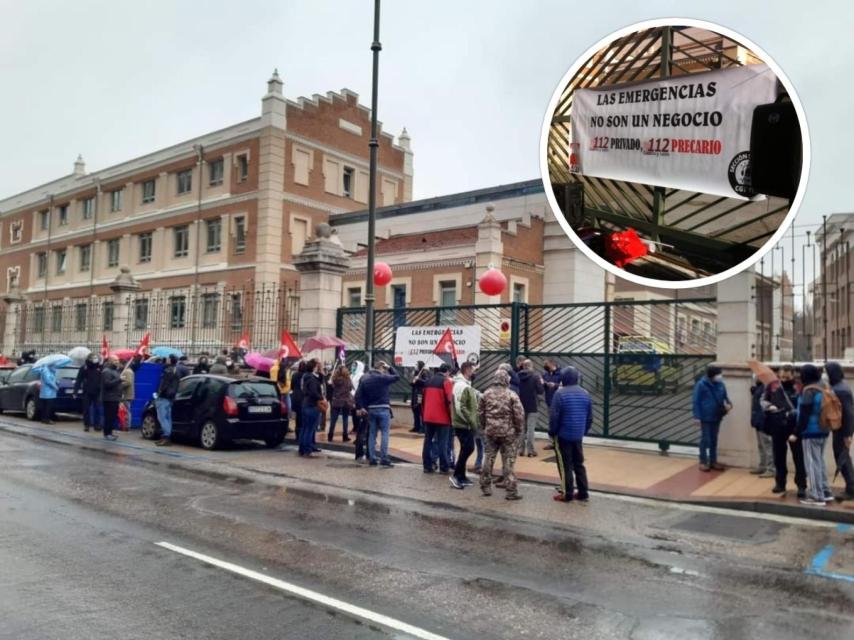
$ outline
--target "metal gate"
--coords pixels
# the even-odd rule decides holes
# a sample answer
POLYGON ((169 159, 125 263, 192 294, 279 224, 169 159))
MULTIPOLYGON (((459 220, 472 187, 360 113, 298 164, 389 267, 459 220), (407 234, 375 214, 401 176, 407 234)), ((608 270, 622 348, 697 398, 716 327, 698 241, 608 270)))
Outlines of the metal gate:
MULTIPOLYGON (((616 439, 696 445, 699 433, 693 423, 691 401, 693 384, 715 358, 717 319, 715 300, 708 298, 677 300, 645 301, 621 300, 596 304, 532 305, 521 303, 491 305, 395 309, 383 309, 375 311, 373 358, 393 362, 395 329, 400 326, 435 326, 478 325, 481 329, 480 372, 473 385, 482 391, 489 385, 491 374, 500 363, 514 363, 520 355, 531 360, 540 373, 547 358, 561 366, 574 365, 582 374, 582 385, 592 394, 594 405, 593 435, 616 439), (510 331, 505 340, 500 328, 503 321, 510 321, 510 331)), ((365 313, 363 308, 338 309, 338 335, 348 343, 348 361, 364 358, 365 313)), ((409 370, 391 392, 400 400, 410 397, 409 370)), ((548 408, 541 402, 538 429, 547 428, 548 408)))

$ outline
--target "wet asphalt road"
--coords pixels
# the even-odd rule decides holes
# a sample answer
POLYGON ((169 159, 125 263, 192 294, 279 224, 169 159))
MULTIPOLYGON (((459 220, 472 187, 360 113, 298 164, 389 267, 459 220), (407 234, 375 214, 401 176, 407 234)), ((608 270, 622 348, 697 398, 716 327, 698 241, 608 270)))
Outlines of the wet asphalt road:
MULTIPOLYGON (((560 528, 534 521, 506 520, 458 509, 428 508, 394 500, 350 501, 345 491, 333 498, 305 490, 200 476, 170 465, 151 465, 129 456, 104 455, 0 432, 0 638, 407 638, 409 634, 391 631, 156 546, 164 540, 395 618, 446 638, 799 638, 854 638, 854 584, 804 575, 802 566, 785 567, 771 559, 804 544, 795 556, 804 562, 837 534, 825 529, 762 522, 749 542, 729 545, 703 540, 717 524, 698 520, 695 532, 664 531, 658 543, 633 542, 629 530, 641 514, 639 506, 602 502, 602 517, 627 524, 608 533, 560 528)), ((756 521, 738 517, 731 526, 750 530, 756 521)), ((660 517, 669 523, 674 515, 663 504, 660 517)))

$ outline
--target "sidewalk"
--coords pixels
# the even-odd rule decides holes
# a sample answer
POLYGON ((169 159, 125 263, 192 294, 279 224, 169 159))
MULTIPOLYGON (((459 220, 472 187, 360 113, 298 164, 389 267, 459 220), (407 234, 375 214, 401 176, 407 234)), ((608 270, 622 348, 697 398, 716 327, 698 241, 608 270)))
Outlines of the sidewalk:
MULTIPOLYGON (((724 471, 701 472, 696 458, 683 455, 661 455, 656 452, 635 450, 598 444, 585 446, 585 464, 592 490, 618 494, 770 512, 790 513, 795 509, 806 512, 807 518, 819 510, 845 513, 854 523, 854 501, 837 502, 825 508, 810 508, 800 504, 797 498, 791 468, 787 495, 780 497, 771 493, 774 483, 774 478, 760 478, 741 468, 731 468, 724 471)), ((540 438, 536 440, 537 457, 517 457, 516 471, 521 480, 558 485, 559 479, 554 451, 544 449, 547 440, 540 438)), ((410 433, 406 427, 392 426, 390 440, 390 452, 395 458, 420 465, 423 440, 422 434, 410 433)), ((341 443, 340 424, 332 447, 339 450, 351 450, 354 442, 341 443)), ((841 494, 845 487, 841 476, 831 485, 835 494, 841 494)), ((318 432, 317 439, 321 446, 326 443, 326 433, 318 432)), ((470 468, 475 459, 473 454, 469 463, 470 468)))

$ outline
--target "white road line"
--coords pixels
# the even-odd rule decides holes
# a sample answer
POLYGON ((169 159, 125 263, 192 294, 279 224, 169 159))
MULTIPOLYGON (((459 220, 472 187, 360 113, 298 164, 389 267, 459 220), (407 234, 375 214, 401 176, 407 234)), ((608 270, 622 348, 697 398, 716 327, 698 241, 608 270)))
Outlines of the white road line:
POLYGON ((163 541, 154 544, 161 547, 250 579, 258 581, 304 599, 309 600, 340 611, 354 617, 360 618, 388 628, 396 630, 424 640, 449 640, 449 639, 401 621, 345 602, 322 594, 257 572, 252 570, 163 541))

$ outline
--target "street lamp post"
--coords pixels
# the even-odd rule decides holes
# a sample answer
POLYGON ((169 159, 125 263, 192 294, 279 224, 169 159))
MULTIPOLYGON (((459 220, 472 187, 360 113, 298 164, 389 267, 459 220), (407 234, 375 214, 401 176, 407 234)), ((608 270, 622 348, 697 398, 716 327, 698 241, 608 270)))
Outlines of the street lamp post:
POLYGON ((378 139, 377 109, 378 101, 378 82, 379 54, 382 48, 379 39, 380 11, 380 0, 375 0, 374 7, 374 28, 371 49, 373 53, 371 126, 369 180, 368 227, 365 301, 366 313, 365 338, 364 342, 367 368, 371 368, 373 364, 374 290, 373 274, 375 257, 376 194, 378 139))

